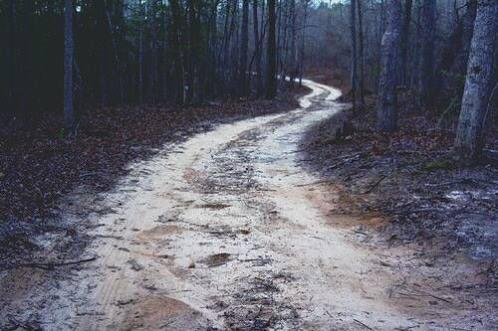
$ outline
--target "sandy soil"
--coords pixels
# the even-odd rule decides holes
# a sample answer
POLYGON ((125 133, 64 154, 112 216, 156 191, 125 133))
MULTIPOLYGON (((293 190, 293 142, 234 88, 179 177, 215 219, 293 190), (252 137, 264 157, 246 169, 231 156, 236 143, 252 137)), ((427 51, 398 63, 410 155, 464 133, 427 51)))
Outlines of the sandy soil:
POLYGON ((111 192, 95 196, 80 192, 68 199, 67 217, 78 218, 82 207, 95 210, 86 222, 94 239, 82 258, 90 261, 51 271, 29 267, 2 274, 3 294, 0 318, 5 328, 18 329, 26 328, 96 330, 210 330, 218 329, 249 330, 294 329, 299 330, 430 330, 494 329, 498 324, 496 314, 485 299, 467 297, 457 289, 451 287, 455 278, 461 280, 474 267, 470 261, 450 261, 436 268, 427 263, 422 253, 412 248, 377 248, 361 244, 370 233, 358 226, 367 225, 371 229, 385 221, 380 217, 371 215, 355 218, 342 216, 334 212, 338 207, 338 193, 334 187, 303 171, 299 142, 306 129, 340 111, 344 106, 333 101, 341 94, 338 90, 310 81, 304 81, 312 92, 300 100, 301 108, 286 114, 261 117, 218 126, 212 131, 195 136, 184 143, 168 146, 153 159, 130 165, 132 172, 111 192))

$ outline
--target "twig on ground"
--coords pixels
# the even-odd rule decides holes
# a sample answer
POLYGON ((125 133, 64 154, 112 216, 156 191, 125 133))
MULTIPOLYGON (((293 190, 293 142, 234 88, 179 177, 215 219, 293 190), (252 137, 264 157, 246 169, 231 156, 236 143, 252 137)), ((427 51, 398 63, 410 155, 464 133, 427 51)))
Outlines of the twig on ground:
POLYGON ((24 267, 31 268, 37 268, 45 270, 53 270, 57 267, 67 266, 70 265, 74 265, 91 262, 96 260, 98 256, 96 256, 88 258, 79 260, 63 262, 57 262, 35 263, 31 263, 19 264, 13 267, 16 268, 20 268, 24 267))
POLYGON ((390 176, 390 174, 386 175, 384 175, 373 184, 365 191, 361 194, 368 194, 372 192, 383 180, 390 176))
POLYGON ((372 330, 373 331, 373 329, 367 325, 356 319, 353 319, 353 321, 354 321, 365 328, 369 330, 372 330))

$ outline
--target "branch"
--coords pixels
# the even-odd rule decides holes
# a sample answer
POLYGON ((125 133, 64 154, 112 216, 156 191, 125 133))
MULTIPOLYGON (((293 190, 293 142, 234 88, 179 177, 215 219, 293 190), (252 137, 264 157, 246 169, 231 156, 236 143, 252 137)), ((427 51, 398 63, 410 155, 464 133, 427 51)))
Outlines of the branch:
POLYGON ((63 262, 57 262, 35 263, 31 263, 19 264, 13 267, 16 268, 20 268, 24 267, 31 268, 37 268, 45 270, 53 270, 57 267, 67 266, 70 265, 74 265, 91 262, 97 259, 97 256, 79 260, 63 262))

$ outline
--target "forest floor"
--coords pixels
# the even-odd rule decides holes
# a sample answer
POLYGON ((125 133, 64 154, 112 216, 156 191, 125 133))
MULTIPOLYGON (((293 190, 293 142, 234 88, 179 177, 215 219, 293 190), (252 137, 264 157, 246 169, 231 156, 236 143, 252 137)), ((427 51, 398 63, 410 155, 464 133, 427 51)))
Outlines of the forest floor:
MULTIPOLYGON (((416 256, 426 261, 419 268, 433 268, 442 271, 438 276, 432 275, 431 279, 445 280, 443 287, 451 288, 455 296, 472 303, 473 309, 478 310, 482 304, 474 298, 483 297, 483 293, 498 297, 498 186, 498 125, 491 126, 482 161, 470 166, 457 162, 452 154, 454 135, 452 131, 434 128, 439 119, 433 113, 423 116, 410 102, 410 95, 405 95, 401 98, 400 129, 393 135, 383 135, 375 132, 375 96, 367 96, 364 108, 355 113, 349 109, 333 116, 311 127, 301 141, 299 146, 303 154, 303 167, 312 174, 321 178, 320 183, 334 188, 338 196, 336 202, 339 207, 331 211, 331 215, 343 215, 358 220, 357 224, 347 223, 358 235, 359 240, 367 246, 392 248, 399 247, 416 251, 416 256), (458 265, 469 264, 475 266, 463 274, 457 273, 458 265)), ((313 78, 323 83, 343 84, 341 78, 315 73, 313 78)), ((498 329, 497 314, 493 318, 494 322, 488 326, 473 326, 478 329, 498 329)), ((496 311, 498 306, 495 300, 493 306, 496 311)), ((340 99, 350 100, 350 95, 340 99)))
POLYGON ((112 108, 101 108, 82 115, 76 136, 69 139, 62 137, 60 128, 63 124, 53 118, 47 118, 36 126, 25 131, 20 130, 13 132, 4 127, 0 133, 0 270, 12 268, 20 264, 30 263, 38 258, 38 253, 45 254, 47 242, 52 236, 63 235, 68 238, 64 246, 57 249, 67 252, 68 256, 81 250, 85 243, 85 238, 75 230, 73 224, 64 222, 60 201, 69 193, 82 186, 96 194, 110 190, 119 180, 130 172, 128 163, 152 157, 164 148, 164 144, 170 142, 182 142, 197 133, 208 131, 218 124, 291 110, 297 107, 296 95, 303 94, 306 89, 302 88, 282 94, 275 100, 236 100, 180 109, 173 106, 132 106, 112 108))
MULTIPOLYGON (((451 138, 409 133, 404 129, 393 139, 372 136, 365 117, 352 120, 360 130, 337 138, 337 129, 348 115, 346 105, 335 101, 340 91, 311 81, 303 82, 312 91, 301 98, 293 111, 263 116, 244 111, 241 118, 217 125, 202 121, 164 137, 159 130, 140 136, 146 141, 158 133, 156 144, 131 142, 122 131, 100 138, 85 155, 99 155, 108 172, 116 166, 114 175, 102 174, 103 187, 93 182, 73 184, 71 191, 57 199, 59 231, 42 231, 28 241, 36 247, 28 260, 7 260, 0 275, 0 329, 159 330, 268 330, 272 329, 337 330, 494 330, 498 324, 495 248, 487 236, 496 235, 492 222, 483 216, 496 218, 496 189, 493 165, 458 170, 443 157, 451 138), (111 137, 121 142, 99 152, 99 146, 111 137)), ((264 103, 267 113, 292 108, 291 101, 264 103)), ((79 172, 77 179, 95 175, 79 172)), ((57 172, 45 174, 50 181, 57 172)), ((66 163, 65 173, 75 164, 66 163)), ((239 110, 247 102, 233 105, 239 110)), ((257 102, 248 107, 263 107, 257 102)), ((107 128, 98 135, 109 134, 107 128)))
MULTIPOLYGON (((338 90, 306 80, 311 92, 299 100, 300 108, 280 114, 262 116, 221 124, 161 146, 146 158, 130 158, 125 174, 106 191, 84 185, 76 187, 59 201, 60 218, 73 225, 71 235, 51 233, 39 239, 45 255, 37 260, 15 265, 0 274, 0 329, 131 329, 210 330, 225 329, 248 330, 289 329, 304 330, 441 330, 496 329, 498 323, 495 267, 490 256, 471 259, 467 251, 444 255, 443 235, 432 241, 416 231, 432 223, 396 226, 397 215, 411 209, 410 215, 418 215, 405 202, 412 194, 394 190, 409 184, 407 177, 384 171, 410 169, 406 164, 389 168, 383 164, 396 163, 387 157, 390 143, 377 142, 368 149, 369 133, 358 132, 338 143, 335 132, 348 106, 334 101, 340 94, 338 90), (382 209, 375 200, 393 176, 404 182, 391 184, 394 193, 384 203, 400 203, 395 210, 382 209), (68 246, 67 237, 86 235, 78 255, 64 252, 68 246), (353 163, 361 157, 375 166, 362 168, 353 163)), ((447 163, 436 161, 426 172, 448 170, 447 163)), ((418 179, 447 188, 439 174, 432 182, 424 177, 418 179)), ((494 206, 482 210, 484 203, 475 202, 480 212, 489 212, 494 206)), ((493 203, 496 194, 486 202, 493 203)))
MULTIPOLYGON (((438 249, 443 256, 450 252, 465 252, 471 257, 489 264, 489 270, 494 282, 498 282, 498 267, 494 265, 498 259, 498 233, 495 228, 498 221, 498 126, 491 127, 483 159, 473 166, 464 166, 455 161, 451 153, 454 137, 452 131, 435 129, 436 119, 434 115, 422 116, 419 111, 410 105, 410 97, 401 98, 400 128, 394 135, 384 135, 375 133, 375 96, 367 96, 365 108, 354 114, 348 110, 317 124, 309 130, 301 143, 308 170, 341 186, 346 200, 344 212, 353 214, 377 213, 390 216, 390 223, 382 229, 390 245, 412 243, 438 249)), ((315 80, 329 82, 331 74, 323 78, 315 74, 315 80)), ((336 79, 332 83, 341 83, 336 79)))

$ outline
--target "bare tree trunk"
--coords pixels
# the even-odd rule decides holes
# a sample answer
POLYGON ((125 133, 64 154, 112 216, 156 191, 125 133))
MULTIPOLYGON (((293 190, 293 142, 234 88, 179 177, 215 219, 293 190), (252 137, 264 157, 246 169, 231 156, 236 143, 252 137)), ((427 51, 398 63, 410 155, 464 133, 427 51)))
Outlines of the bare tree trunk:
POLYGON ((248 93, 247 65, 248 59, 248 53, 249 33, 248 29, 249 13, 249 0, 243 0, 242 18, 241 35, 240 63, 239 72, 240 72, 241 94, 242 96, 246 96, 248 93))
POLYGON ((268 16, 269 32, 268 36, 267 57, 268 64, 267 77, 267 86, 266 97, 269 99, 274 99, 277 93, 277 81, 276 72, 277 68, 276 39, 276 9, 275 0, 268 0, 268 16))
POLYGON ((454 67, 457 73, 464 75, 467 67, 469 55, 473 33, 477 10, 477 0, 469 0, 467 3, 467 7, 466 11, 462 20, 462 25, 461 48, 455 60, 454 67))
POLYGON ((139 30, 139 35, 138 66, 138 75, 139 103, 142 104, 144 100, 144 80, 143 76, 144 70, 143 71, 144 63, 144 23, 141 21, 145 19, 144 5, 140 0, 139 4, 140 8, 140 16, 141 20, 139 30))
POLYGON ((357 53, 356 30, 356 0, 351 0, 350 11, 350 18, 351 40, 351 48, 352 52, 351 63, 351 93, 352 97, 353 113, 356 109, 356 103, 357 81, 357 53))
POLYGON ((196 103, 202 99, 201 94, 203 92, 198 89, 200 79, 199 60, 202 55, 199 53, 201 52, 199 44, 201 39, 199 15, 199 0, 187 0, 187 7, 188 21, 189 26, 188 30, 189 36, 188 41, 187 70, 187 80, 186 103, 189 104, 193 102, 196 103))
POLYGON ((224 89, 233 94, 238 90, 236 85, 235 87, 230 85, 233 81, 233 77, 238 78, 238 68, 237 64, 238 62, 238 58, 233 50, 232 45, 232 37, 236 29, 237 10, 238 0, 227 0, 225 7, 225 21, 224 26, 223 49, 222 63, 224 63, 224 78, 223 80, 226 88, 224 89))
POLYGON ((419 102, 421 106, 426 108, 431 107, 433 103, 435 64, 434 58, 435 48, 436 20, 436 1, 432 0, 424 0, 422 5, 421 16, 422 49, 419 85, 419 102))
POLYGON ((278 29, 277 50, 278 67, 277 72, 277 77, 280 77, 280 80, 283 84, 285 81, 284 77, 286 76, 287 53, 288 35, 288 22, 287 3, 280 1, 278 7, 278 16, 277 25, 278 29))
POLYGON ((496 36, 498 25, 498 3, 494 0, 479 0, 473 36, 471 46, 464 92, 462 100, 462 105, 455 143, 455 151, 462 160, 469 161, 474 161, 480 157, 484 142, 483 135, 488 109, 488 103, 491 91, 493 76, 493 56, 496 44, 496 36))
POLYGON ((438 105, 443 104, 450 98, 453 103, 456 96, 460 97, 463 92, 463 85, 460 78, 465 75, 472 36, 474 23, 477 9, 477 0, 469 0, 466 5, 467 9, 462 19, 457 19, 456 26, 452 26, 453 30, 441 52, 440 62, 438 64, 433 87, 435 91, 438 91, 434 98, 438 105))
POLYGON ((229 69, 227 65, 229 60, 230 35, 229 33, 230 17, 232 2, 231 0, 227 0, 225 6, 225 17, 223 37, 222 54, 222 58, 221 62, 225 64, 223 70, 222 68, 223 74, 223 82, 225 86, 229 78, 228 77, 229 69))
POLYGON ((149 93, 151 102, 155 104, 157 100, 158 84, 158 75, 159 71, 158 64, 158 42, 157 21, 156 17, 157 11, 157 0, 153 0, 148 3, 149 8, 150 26, 150 38, 151 36, 150 45, 150 63, 149 68, 150 72, 149 76, 150 84, 150 91, 149 93))
POLYGON ((8 107, 5 107, 5 111, 9 112, 7 116, 11 118, 17 108, 17 97, 18 81, 16 73, 17 73, 17 42, 16 38, 17 30, 16 14, 17 9, 15 0, 9 0, 8 5, 9 27, 9 40, 8 44, 9 58, 9 89, 8 94, 9 102, 8 107))
POLYGON ((74 129, 74 117, 73 94, 73 71, 74 51, 73 28, 73 5, 72 0, 65 0, 65 34, 64 42, 65 46, 64 57, 64 126, 68 133, 71 133, 74 129))
POLYGON ((182 42, 180 32, 183 28, 182 11, 178 0, 170 0, 171 7, 172 23, 171 35, 172 34, 174 69, 175 83, 175 101, 179 104, 183 104, 185 100, 184 79, 184 63, 182 57, 183 50, 182 46, 182 42))
POLYGON ((220 86, 218 76, 219 78, 218 72, 219 60, 217 55, 218 43, 218 10, 219 0, 215 0, 210 3, 210 12, 208 24, 208 36, 207 40, 208 56, 208 60, 211 64, 208 68, 204 68, 207 73, 204 78, 203 85, 208 97, 212 98, 217 93, 220 86))
POLYGON ((123 75, 119 55, 117 44, 114 31, 115 30, 112 21, 108 6, 107 1, 104 1, 105 13, 109 32, 111 39, 113 52, 114 54, 114 58, 116 62, 115 64, 117 68, 118 79, 119 89, 119 99, 120 103, 124 103, 124 90, 123 75))
POLYGON ((364 85, 364 42, 363 27, 363 23, 362 0, 357 0, 358 23, 359 55, 359 80, 360 100, 360 104, 362 108, 365 102, 364 99, 365 94, 364 85))
POLYGON ((310 1, 311 0, 303 0, 303 12, 304 10, 303 16, 303 20, 301 38, 299 66, 299 84, 302 85, 303 74, 304 70, 304 60, 306 55, 305 50, 306 52, 305 45, 306 35, 308 16, 308 9, 310 1))
POLYGON ((290 63, 291 61, 290 76, 291 84, 294 84, 295 79, 298 73, 297 42, 297 29, 296 22, 297 18, 296 9, 296 5, 295 0, 289 0, 291 1, 290 5, 291 17, 291 53, 290 58, 291 56, 290 63))
POLYGON ((387 10, 387 27, 382 39, 381 64, 381 72, 379 86, 377 113, 377 122, 378 130, 390 132, 395 131, 397 127, 397 97, 396 93, 397 79, 397 75, 400 59, 400 45, 401 15, 402 11, 401 4, 398 0, 386 0, 387 10))
POLYGON ((255 61, 257 85, 256 89, 257 91, 257 95, 261 95, 263 88, 263 83, 261 65, 262 59, 261 44, 261 40, 259 31, 258 18, 258 0, 253 0, 253 19, 254 37, 255 61))
POLYGON ((413 0, 405 0, 404 13, 402 33, 401 50, 401 59, 402 63, 401 74, 401 83, 404 85, 408 85, 408 53, 410 37, 410 32, 411 20, 412 14, 413 0))

